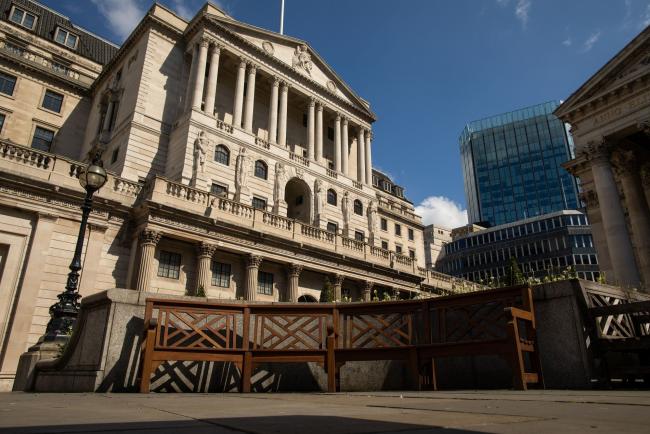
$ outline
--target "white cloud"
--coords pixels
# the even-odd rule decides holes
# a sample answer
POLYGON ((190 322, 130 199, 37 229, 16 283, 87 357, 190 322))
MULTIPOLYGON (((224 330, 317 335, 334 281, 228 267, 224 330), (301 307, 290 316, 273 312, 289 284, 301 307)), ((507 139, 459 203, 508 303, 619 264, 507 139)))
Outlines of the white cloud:
POLYGON ((189 20, 190 19, 194 16, 194 12, 192 7, 188 6, 186 1, 180 0, 173 0, 173 3, 174 7, 173 7, 178 14, 184 18, 189 20))
POLYGON ((122 40, 126 39, 141 19, 145 12, 141 7, 137 0, 91 0, 101 14, 107 19, 108 25, 112 32, 122 40))
POLYGON ((467 210, 462 209, 459 204, 444 196, 431 196, 424 199, 415 209, 416 213, 422 216, 424 225, 433 224, 443 226, 451 229, 468 224, 467 210))
POLYGON ((563 42, 562 40, 562 45, 568 47, 572 45, 572 39, 569 37, 567 37, 563 42))
POLYGON ((597 42, 599 39, 601 35, 601 31, 599 29, 598 31, 591 34, 585 41, 583 45, 583 52, 587 52, 590 51, 597 42))
POLYGON ((518 0, 516 4, 515 11, 516 16, 522 24, 522 28, 526 28, 529 19, 529 15, 532 4, 532 0, 518 0))

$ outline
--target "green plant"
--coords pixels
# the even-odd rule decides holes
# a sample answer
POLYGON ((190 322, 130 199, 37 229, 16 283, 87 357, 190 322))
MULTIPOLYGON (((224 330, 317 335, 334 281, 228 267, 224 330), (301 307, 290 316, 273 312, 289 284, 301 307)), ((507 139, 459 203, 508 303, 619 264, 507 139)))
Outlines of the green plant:
POLYGON ((511 286, 523 284, 526 280, 523 274, 515 257, 510 257, 509 265, 506 271, 503 282, 504 286, 511 286))
POLYGON ((377 289, 375 289, 374 288, 373 293, 372 301, 376 301, 375 302, 380 300, 379 298, 377 289))
POLYGON ((327 302, 329 303, 337 301, 334 287, 330 281, 330 280, 326 278, 324 284, 324 285, 321 291, 320 300, 322 302, 327 302))

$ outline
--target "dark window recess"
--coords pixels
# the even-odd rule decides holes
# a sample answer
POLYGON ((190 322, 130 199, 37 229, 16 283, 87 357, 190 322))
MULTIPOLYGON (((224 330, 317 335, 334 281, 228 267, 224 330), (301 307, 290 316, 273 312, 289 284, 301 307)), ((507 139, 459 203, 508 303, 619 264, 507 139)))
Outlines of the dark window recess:
POLYGON ((308 118, 307 114, 303 114, 302 119, 302 123, 303 127, 307 127, 308 119, 308 118))
POLYGON ((252 206, 257 209, 264 210, 266 210, 266 205, 267 207, 266 200, 260 198, 254 197, 253 196, 252 202, 252 206))
POLYGON ((333 189, 329 189, 327 192, 327 203, 331 205, 336 206, 337 204, 337 194, 333 189))
POLYGON ((161 277, 175 279, 179 279, 180 272, 181 256, 180 254, 166 251, 161 251, 159 257, 159 264, 157 276, 161 277))
POLYGON ((267 164, 260 160, 255 161, 255 168, 254 173, 256 177, 263 179, 267 179, 268 173, 268 169, 267 164))
POLYGON ((108 128, 110 132, 114 129, 116 121, 119 108, 119 101, 115 101, 114 103, 113 101, 113 108, 111 112, 111 116, 109 120, 109 126, 108 128))
POLYGON ((382 240, 381 243, 381 248, 387 250, 388 250, 389 246, 388 248, 388 242, 382 240))
POLYGON ((118 147, 114 149, 111 155, 111 164, 115 163, 117 161, 119 154, 119 147, 118 147))
POLYGON ((381 218, 380 222, 381 228, 381 230, 387 231, 388 223, 387 225, 387 220, 385 218, 381 218))
POLYGON ((230 153, 228 149, 228 148, 223 145, 218 145, 215 149, 215 151, 214 160, 219 163, 223 164, 227 166, 229 165, 229 159, 230 153))
POLYGON ((273 295, 273 274, 271 273, 259 271, 258 274, 258 285, 257 292, 261 294, 268 295, 273 295))
POLYGON ((42 105, 43 108, 59 113, 60 113, 62 106, 63 99, 63 95, 50 90, 46 90, 43 100, 42 105))
POLYGON ((362 216, 363 214, 363 206, 360 200, 355 200, 353 206, 355 215, 356 214, 362 216))
POLYGON ((402 246, 396 245, 396 253, 401 254, 402 252, 402 246))
POLYGON ((0 133, 1 133, 3 128, 6 116, 4 114, 0 114, 0 133))
POLYGON ((0 93, 12 96, 14 92, 15 88, 16 81, 16 77, 0 72, 0 93))
POLYGON ((327 224, 327 228, 326 229, 328 232, 337 233, 338 227, 336 223, 332 222, 328 222, 327 224))
POLYGON ((395 235, 400 236, 401 236, 401 225, 397 224, 395 224, 395 235))
POLYGON ((334 140, 334 129, 332 127, 328 127, 327 134, 328 139, 332 141, 334 140))
POLYGON ((211 282, 212 286, 216 286, 220 287, 229 288, 230 287, 231 265, 214 261, 212 261, 212 280, 211 282))
POLYGON ((354 238, 358 241, 362 241, 362 243, 365 239, 365 235, 363 231, 355 231, 354 238))
POLYGON ((413 250, 409 250, 409 256, 411 259, 415 259, 415 251, 413 250))
POLYGON ((304 199, 303 195, 299 195, 301 196, 297 196, 295 200, 295 205, 302 205, 304 201, 304 199))
POLYGON ((410 240, 414 240, 414 230, 410 228, 408 230, 408 239, 410 240))
POLYGON ((33 139, 32 140, 31 147, 37 149, 48 152, 50 152, 53 141, 55 132, 41 127, 36 127, 34 133, 33 139))
POLYGON ((211 194, 227 196, 228 189, 227 186, 221 185, 216 183, 212 183, 211 188, 211 194))

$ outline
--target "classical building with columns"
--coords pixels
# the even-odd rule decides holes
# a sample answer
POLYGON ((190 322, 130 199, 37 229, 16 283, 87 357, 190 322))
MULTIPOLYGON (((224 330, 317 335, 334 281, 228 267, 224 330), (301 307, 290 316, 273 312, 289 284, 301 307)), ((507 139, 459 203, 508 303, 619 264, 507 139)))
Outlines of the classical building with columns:
POLYGON ((647 27, 567 99, 554 113, 570 125, 576 147, 576 158, 563 165, 580 180, 582 198, 592 227, 594 240, 600 262, 600 267, 607 281, 627 287, 650 289, 650 27, 647 27))
POLYGON ((63 290, 78 231, 84 192, 77 179, 84 160, 99 152, 110 175, 107 184, 97 193, 84 244, 79 292, 83 296, 114 287, 129 288, 146 293, 264 301, 368 300, 388 294, 405 298, 430 295, 468 287, 458 279, 424 268, 423 226, 402 188, 372 166, 373 114, 367 101, 358 96, 305 42, 236 21, 212 5, 206 4, 189 23, 160 4, 155 4, 120 48, 74 25, 64 15, 28 0, 0 1, 0 100, 0 389, 11 387, 19 355, 39 339, 49 318, 48 309, 63 290))

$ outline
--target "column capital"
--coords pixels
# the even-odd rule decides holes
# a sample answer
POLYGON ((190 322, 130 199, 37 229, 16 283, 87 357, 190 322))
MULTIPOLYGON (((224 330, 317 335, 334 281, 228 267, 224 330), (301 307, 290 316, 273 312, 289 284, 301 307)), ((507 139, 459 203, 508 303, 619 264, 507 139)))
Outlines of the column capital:
POLYGON ((216 245, 209 243, 204 242, 200 242, 196 247, 197 255, 200 258, 205 257, 212 258, 212 257, 216 251, 216 245))
POLYGON ((605 163, 609 164, 609 159, 611 152, 611 144, 603 137, 599 138, 601 139, 589 141, 586 145, 583 150, 583 154, 585 158, 589 161, 593 163, 605 163))
POLYGON ((225 48, 225 46, 217 41, 213 39, 211 42, 212 47, 213 51, 213 54, 220 54, 221 50, 225 48))
POLYGON ((332 276, 332 280, 334 284, 338 286, 342 285, 343 282, 345 277, 343 275, 339 274, 335 274, 332 276))
POLYGON ((315 107, 316 103, 316 99, 313 97, 309 97, 309 107, 315 107))
POLYGON ((346 116, 342 115, 341 118, 342 116, 342 121, 345 126, 347 126, 349 121, 349 120, 346 116))
POLYGON ((273 76, 272 81, 272 86, 276 87, 280 87, 279 86, 281 82, 280 78, 276 76, 273 76))
POLYGON ((340 122, 342 118, 341 114, 338 112, 336 112, 335 119, 336 122, 340 122))
POLYGON ((640 171, 639 164, 636 153, 632 150, 618 150, 612 153, 611 161, 616 172, 619 176, 625 176, 637 173, 640 171))
POLYGON ((637 123, 637 127, 639 131, 643 132, 646 136, 650 136, 650 119, 646 119, 637 123))
POLYGON ((242 56, 239 57, 240 61, 239 68, 246 68, 246 67, 249 62, 249 61, 246 57, 242 56))
POLYGON ((580 195, 580 200, 585 203, 586 207, 589 209, 593 208, 597 208, 599 204, 598 199, 597 193, 593 190, 585 190, 587 191, 583 191, 580 195))
POLYGON ((198 43, 201 48, 208 48, 211 42, 212 42, 212 38, 210 38, 206 36, 202 36, 200 41, 198 43))
POLYGON ((316 101, 316 110, 322 112, 324 107, 323 103, 321 101, 317 100, 316 101))
POLYGON ((372 291, 373 287, 374 287, 374 283, 370 281, 365 281, 364 284, 364 291, 372 291))
POLYGON ((254 62, 250 61, 247 62, 248 67, 248 71, 249 75, 254 74, 256 74, 256 71, 258 66, 254 62))
POLYGON ((145 229, 141 231, 139 237, 142 245, 157 245, 160 240, 162 235, 157 231, 150 229, 145 229))
POLYGON ((256 255, 251 253, 246 256, 246 263, 247 267, 251 267, 258 268, 261 264, 263 259, 262 256, 256 255))
POLYGON ((286 92, 292 87, 290 83, 285 80, 280 80, 280 83, 282 87, 282 91, 285 92, 286 92))
POLYGON ((304 267, 300 264, 292 263, 288 265, 287 269, 289 277, 299 277, 304 267))

